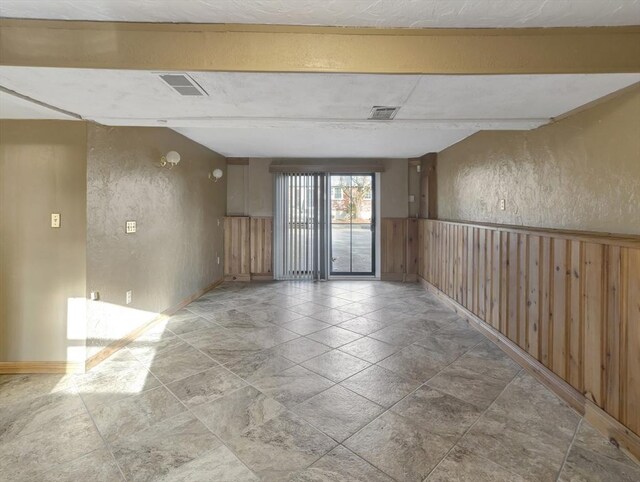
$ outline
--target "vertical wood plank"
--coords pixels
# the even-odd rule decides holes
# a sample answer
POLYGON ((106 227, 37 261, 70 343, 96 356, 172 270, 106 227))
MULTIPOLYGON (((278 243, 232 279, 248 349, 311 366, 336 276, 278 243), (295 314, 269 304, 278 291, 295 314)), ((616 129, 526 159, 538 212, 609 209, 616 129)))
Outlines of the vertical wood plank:
POLYGON ((569 320, 567 316, 568 305, 567 301, 570 293, 570 280, 571 272, 568 257, 568 241, 563 239, 553 239, 553 298, 551 310, 552 340, 552 369, 559 376, 563 378, 567 377, 567 329, 569 325, 569 320))
POLYGON ((583 304, 582 300, 583 296, 583 243, 579 241, 572 241, 570 244, 570 257, 571 267, 570 296, 568 300, 570 304, 569 327, 569 356, 568 367, 569 377, 568 381, 573 387, 580 391, 583 389, 583 351, 582 353, 583 326, 582 322, 583 318, 583 304))
POLYGON ((500 273, 501 265, 501 249, 500 232, 491 230, 492 247, 490 280, 491 286, 490 304, 491 314, 491 325, 498 330, 500 329, 500 301, 501 277, 500 273))
POLYGON ((519 258, 518 265, 518 345, 527 351, 527 316, 528 282, 528 268, 529 264, 528 257, 528 235, 519 233, 518 236, 518 254, 519 258))
POLYGON ((500 267, 500 287, 499 326, 499 331, 507 336, 508 303, 509 291, 508 273, 509 269, 508 261, 509 251, 508 239, 509 233, 505 232, 500 232, 500 256, 501 260, 500 267))
POLYGON ((585 243, 584 268, 584 312, 584 389, 585 395, 599 406, 603 407, 603 387, 602 378, 604 365, 603 360, 603 348, 604 344, 603 331, 604 308, 603 297, 603 246, 595 243, 585 243))
POLYGON ((529 241, 528 287, 527 308, 527 351, 536 359, 540 360, 539 334, 540 312, 540 237, 536 236, 530 236, 529 241))
POLYGON ((626 261, 624 271, 625 289, 623 293, 623 304, 625 312, 624 349, 625 366, 624 371, 624 416, 623 423, 636 433, 640 433, 640 249, 629 248, 625 250, 626 261))
POLYGON ((621 366, 620 360, 621 354, 622 313, 621 278, 621 248, 617 246, 607 246, 605 254, 605 268, 607 272, 606 281, 606 308, 605 333, 606 337, 605 358, 605 370, 604 379, 606 383, 605 390, 605 410, 615 418, 620 418, 621 366))
POLYGON ((518 334, 519 298, 519 244, 518 246, 519 236, 518 232, 508 233, 508 246, 509 251, 508 260, 508 280, 509 286, 508 297, 507 334, 508 338, 516 343, 519 341, 518 334))
POLYGON ((540 361, 547 367, 551 367, 552 346, 550 317, 552 290, 552 249, 550 237, 545 236, 541 238, 540 256, 540 288, 541 290, 539 299, 541 303, 539 313, 540 320, 539 324, 540 336, 539 338, 540 342, 540 361))

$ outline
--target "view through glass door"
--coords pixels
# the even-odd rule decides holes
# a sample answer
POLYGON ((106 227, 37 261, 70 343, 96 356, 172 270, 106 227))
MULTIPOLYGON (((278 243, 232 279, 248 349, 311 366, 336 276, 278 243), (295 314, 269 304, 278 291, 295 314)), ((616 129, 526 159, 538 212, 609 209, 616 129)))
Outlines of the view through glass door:
POLYGON ((331 241, 330 245, 331 253, 331 275, 366 275, 373 276, 375 272, 375 189, 374 174, 331 174, 330 179, 331 225, 331 241))

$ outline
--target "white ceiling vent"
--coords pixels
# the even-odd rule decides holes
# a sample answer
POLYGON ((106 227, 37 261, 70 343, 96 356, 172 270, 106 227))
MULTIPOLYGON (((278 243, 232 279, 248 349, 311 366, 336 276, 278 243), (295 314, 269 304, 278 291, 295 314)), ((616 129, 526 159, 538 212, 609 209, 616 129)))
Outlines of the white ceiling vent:
POLYGON ((396 106, 395 107, 389 106, 374 106, 371 111, 369 117, 370 120, 392 120, 397 113, 400 107, 396 106))
POLYGON ((186 74, 180 73, 160 73, 159 76, 170 88, 182 96, 206 96, 208 95, 196 81, 186 74))

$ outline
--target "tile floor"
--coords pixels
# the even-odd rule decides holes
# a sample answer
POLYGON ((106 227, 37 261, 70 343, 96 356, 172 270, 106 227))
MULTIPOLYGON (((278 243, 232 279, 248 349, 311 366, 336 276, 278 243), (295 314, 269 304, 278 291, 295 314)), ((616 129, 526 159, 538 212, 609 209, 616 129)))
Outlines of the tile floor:
POLYGON ((200 298, 86 374, 70 376, 44 375, 0 376, 0 479, 10 481, 120 481, 367 481, 618 481, 640 481, 640 468, 482 336, 415 284, 357 281, 336 281, 321 283, 284 283, 226 284, 200 298))

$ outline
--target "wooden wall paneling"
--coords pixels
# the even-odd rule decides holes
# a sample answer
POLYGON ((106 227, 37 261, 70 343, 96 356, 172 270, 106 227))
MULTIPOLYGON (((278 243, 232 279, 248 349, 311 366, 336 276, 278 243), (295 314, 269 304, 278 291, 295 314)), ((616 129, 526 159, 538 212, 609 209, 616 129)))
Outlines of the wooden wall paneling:
POLYGON ((625 312, 625 325, 623 345, 624 347, 622 355, 625 359, 624 376, 624 417, 622 422, 637 434, 640 434, 640 248, 638 249, 626 249, 626 261, 624 271, 626 288, 623 292, 623 305, 625 312))
POLYGON ((529 236, 529 250, 528 281, 527 314, 527 351, 535 358, 540 360, 539 333, 540 311, 540 237, 536 236, 529 236))
POLYGON ((552 371, 562 378, 566 378, 567 370, 567 328, 569 324, 569 319, 567 315, 568 306, 567 301, 569 297, 569 286, 571 273, 568 261, 568 245, 569 241, 562 239, 552 239, 553 263, 553 293, 551 307, 551 317, 550 321, 552 334, 552 371))
POLYGON ((225 278, 231 280, 248 280, 250 276, 250 217, 225 217, 224 224, 224 235, 225 239, 224 254, 224 264, 225 278))
POLYGON ((582 355, 582 343, 583 329, 582 318, 583 278, 582 274, 583 256, 583 243, 573 240, 570 244, 570 269, 571 273, 570 280, 570 290, 569 297, 567 301, 570 305, 569 310, 569 326, 568 331, 569 337, 568 380, 571 385, 581 392, 583 388, 582 355))
POLYGON ((419 230, 418 220, 414 218, 410 218, 406 220, 407 225, 406 228, 406 261, 405 263, 407 275, 414 275, 410 278, 415 281, 418 272, 419 256, 418 242, 419 230))
POLYGON ((518 320, 518 345, 523 349, 528 350, 527 343, 527 311, 528 287, 527 270, 529 265, 528 260, 528 235, 519 233, 518 236, 518 320))
POLYGON ((583 340, 584 346, 583 350, 584 356, 584 390, 586 396, 599 406, 603 406, 603 393, 602 374, 604 363, 603 357, 604 343, 603 332, 604 308, 603 289, 604 285, 603 256, 603 245, 586 242, 584 260, 584 303, 583 312, 584 336, 583 340))
POLYGON ((605 337, 605 355, 604 359, 605 367, 604 407, 609 414, 616 418, 620 417, 621 362, 620 364, 622 323, 621 271, 621 248, 617 246, 605 246, 605 262, 606 276, 605 293, 606 297, 605 337))
POLYGON ((490 323, 494 328, 499 329, 500 327, 500 319, 501 275, 501 242, 500 237, 501 233, 496 231, 489 231, 491 236, 492 241, 491 246, 492 246, 491 269, 490 282, 491 286, 490 305, 491 316, 490 323))
POLYGON ((272 257, 273 221, 271 217, 258 217, 250 219, 251 227, 250 232, 251 254, 251 263, 250 268, 251 274, 263 277, 272 275, 272 257))
POLYGON ((508 284, 509 286, 507 295, 508 299, 507 304, 507 325, 506 336, 515 343, 517 344, 519 339, 518 334, 519 300, 519 233, 507 233, 508 239, 508 284))
POLYGON ((500 265, 500 295, 499 318, 499 332, 506 334, 507 332, 508 297, 509 293, 508 275, 509 269, 508 260, 509 252, 508 237, 509 233, 500 232, 500 252, 501 256, 500 265))
POLYGON ((383 279, 392 280, 403 280, 405 272, 406 250, 406 218, 383 218, 381 226, 381 267, 382 271, 381 275, 383 279))

